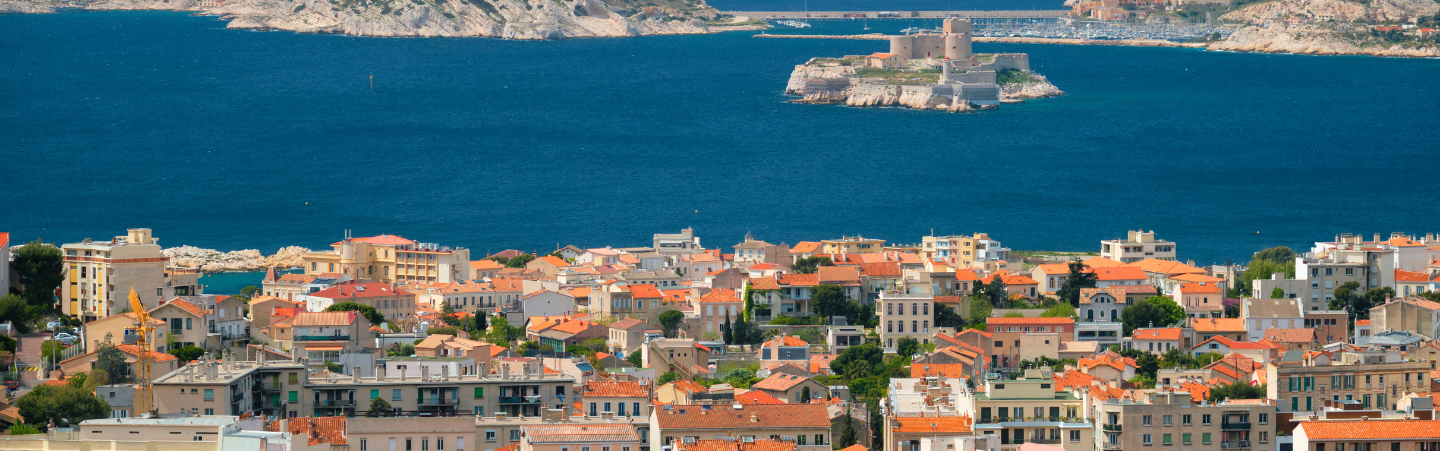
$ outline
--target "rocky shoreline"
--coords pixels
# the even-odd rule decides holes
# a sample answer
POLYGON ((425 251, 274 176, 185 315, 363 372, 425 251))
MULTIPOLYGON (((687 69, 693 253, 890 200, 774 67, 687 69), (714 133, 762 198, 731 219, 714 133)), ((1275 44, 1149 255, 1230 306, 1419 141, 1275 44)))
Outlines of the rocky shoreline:
MULTIPOLYGON (((720 14, 700 0, 679 0, 661 3, 672 6, 632 6, 622 1, 578 0, 238 0, 231 2, 216 0, 102 0, 83 6, 88 10, 170 10, 217 16, 228 22, 227 28, 386 37, 490 37, 521 40, 538 40, 591 37, 627 37, 657 35, 702 34, 726 31, 731 27, 708 28, 704 21, 718 18, 720 14)), ((41 1, 0 1, 0 13, 52 13, 63 4, 41 1)))
POLYGON ((289 268, 303 266, 304 255, 312 251, 302 247, 290 246, 279 249, 274 255, 266 256, 254 249, 225 252, 188 246, 162 249, 161 254, 169 258, 171 266, 208 272, 245 272, 263 270, 270 267, 289 268))

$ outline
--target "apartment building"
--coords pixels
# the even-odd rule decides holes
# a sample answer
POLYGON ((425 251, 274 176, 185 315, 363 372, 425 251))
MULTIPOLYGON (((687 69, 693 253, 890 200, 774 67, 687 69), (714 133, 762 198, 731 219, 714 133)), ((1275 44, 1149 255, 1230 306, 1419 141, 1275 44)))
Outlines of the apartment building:
POLYGON ((652 248, 661 255, 669 258, 673 266, 675 257, 702 252, 703 248, 700 242, 700 238, 696 236, 691 228, 686 228, 675 234, 669 234, 657 233, 652 236, 652 248))
POLYGON ((640 449, 640 439, 633 427, 626 425, 573 425, 549 424, 522 427, 522 439, 518 451, 569 451, 573 448, 582 451, 590 450, 601 451, 634 451, 640 449))
POLYGON ((741 316, 744 306, 743 302, 735 291, 727 289, 715 289, 697 298, 693 298, 691 304, 694 313, 686 320, 699 327, 689 332, 691 336, 699 337, 710 332, 720 333, 727 317, 732 321, 737 321, 741 316))
MULTIPOLYGON (((787 266, 793 263, 793 259, 789 254, 788 247, 784 245, 776 245, 763 241, 754 239, 748 231, 741 243, 734 245, 734 263, 737 267, 744 268, 753 264, 768 263, 783 265, 787 266)), ((692 273, 691 278, 698 275, 692 273)))
POLYGON ((798 451, 828 451, 832 449, 829 417, 825 406, 821 404, 736 404, 732 405, 666 405, 653 411, 650 420, 650 444, 674 446, 683 443, 690 443, 702 440, 736 437, 741 442, 769 439, 794 442, 798 451))
POLYGON ((645 344, 644 367, 656 369, 657 374, 674 371, 688 377, 712 372, 708 369, 710 349, 690 339, 666 339, 653 339, 645 344))
POLYGON ((148 228, 127 229, 127 235, 115 237, 107 241, 96 241, 88 238, 76 243, 68 243, 61 246, 65 268, 59 305, 63 312, 87 322, 110 316, 130 307, 128 296, 132 288, 148 309, 155 308, 161 299, 160 292, 162 288, 171 287, 176 295, 199 294, 198 276, 194 274, 172 275, 165 271, 170 259, 160 254, 161 248, 148 228))
POLYGON ((980 433, 999 436, 1002 450, 1017 450, 1022 443, 1036 443, 1056 446, 1069 451, 1091 451, 1094 429, 1084 408, 1084 402, 1072 393, 1055 389, 1053 376, 1048 368, 1025 370, 1021 379, 986 379, 986 392, 974 394, 974 403, 977 414, 975 429, 980 433))
POLYGON ((1305 320, 1305 311, 1301 300, 1289 298, 1273 299, 1247 298, 1241 301, 1241 317, 1244 321, 1247 332, 1247 341, 1257 341, 1263 339, 1264 332, 1268 329, 1275 328, 1286 329, 1303 327, 1305 320))
POLYGON ((1310 412, 1322 409, 1326 401, 1357 401, 1363 409, 1395 410, 1396 402, 1406 395, 1412 393, 1428 396, 1431 392, 1430 372, 1435 369, 1435 361, 1405 362, 1395 353, 1362 351, 1358 352, 1339 352, 1333 362, 1326 354, 1310 353, 1299 363, 1272 362, 1266 365, 1268 398, 1277 400, 1280 412, 1310 412))
POLYGON ((332 244, 332 250, 312 252, 304 255, 304 270, 307 275, 337 273, 354 278, 386 283, 437 282, 447 283, 462 280, 474 279, 468 249, 447 247, 432 243, 420 243, 394 235, 380 235, 370 237, 348 238, 332 244))
POLYGON ((387 283, 373 282, 356 282, 352 281, 336 285, 308 295, 306 309, 313 312, 320 312, 332 305, 344 302, 352 302, 373 307, 388 320, 395 320, 415 315, 417 308, 415 295, 408 291, 393 287, 387 283))
POLYGON ((1286 279, 1283 274, 1275 274, 1269 279, 1256 279, 1252 286, 1252 297, 1267 298, 1278 287, 1284 292, 1284 297, 1300 299, 1305 303, 1306 310, 1327 310, 1335 288, 1350 282, 1358 283, 1357 293, 1363 293, 1369 290, 1395 286, 1394 249, 1360 245, 1347 244, 1296 257, 1296 279, 1286 279))
POLYGON ((1129 230, 1125 239, 1101 240, 1100 257, 1127 263, 1136 262, 1147 259, 1153 259, 1171 261, 1176 261, 1176 246, 1174 242, 1156 239, 1155 231, 1129 230))
POLYGON ((886 413, 882 429, 883 437, 883 451, 912 451, 950 449, 961 451, 999 451, 1001 439, 993 433, 986 434, 976 430, 973 414, 973 400, 967 394, 964 379, 939 376, 915 378, 895 378, 890 380, 888 393, 886 413))
POLYGON ((1400 451, 1432 451, 1440 448, 1440 421, 1416 419, 1374 421, 1369 419, 1358 421, 1309 421, 1301 423, 1294 430, 1293 451, 1377 451, 1381 450, 1400 451))
POLYGON ((651 387, 646 381, 588 381, 583 386, 579 402, 585 415, 596 417, 603 415, 612 415, 618 417, 628 417, 649 418, 653 406, 650 401, 652 396, 651 387))
MULTIPOLYGON (((291 337, 290 346, 291 352, 318 364, 329 362, 339 363, 343 366, 350 366, 344 354, 368 353, 365 346, 374 342, 374 335, 371 331, 369 321, 355 311, 342 312, 298 312, 291 321, 291 337)), ((367 360, 366 365, 372 364, 367 360)))
POLYGON ((881 293, 878 301, 880 305, 878 309, 879 323, 883 328, 880 332, 880 339, 886 349, 894 349, 899 339, 912 338, 923 344, 929 343, 935 332, 932 328, 934 301, 932 296, 925 295, 881 293))
POLYGON ((1315 329, 1316 337, 1324 344, 1340 342, 1349 342, 1348 312, 1341 310, 1308 310, 1304 312, 1303 327, 1315 329))
POLYGON ((1052 357, 1058 355, 1058 348, 1060 341, 1074 341, 1075 325, 1074 320, 1068 317, 1054 318, 990 317, 987 321, 987 328, 993 342, 990 350, 991 368, 1016 368, 1022 360, 1031 360, 1042 355, 1052 357))
POLYGON ((148 449, 160 451, 263 451, 281 449, 299 449, 291 443, 305 441, 305 437, 292 438, 289 434, 243 428, 242 424, 259 425, 253 422, 246 422, 234 416, 214 416, 208 417, 147 418, 116 418, 85 420, 74 425, 74 431, 0 437, 0 450, 123 449, 148 449))
POLYGON ((972 236, 957 235, 943 236, 923 236, 919 255, 926 259, 942 261, 952 268, 963 269, 983 269, 987 271, 995 271, 1009 268, 1010 249, 1002 246, 1000 242, 990 238, 987 233, 977 233, 972 236))
POLYGON ((1370 325, 1374 335, 1389 331, 1411 331, 1431 337, 1440 337, 1440 303, 1419 298, 1403 299, 1389 300, 1384 304, 1370 308, 1370 325))
POLYGON ((1265 400, 1234 400, 1211 404, 1196 394, 1174 387, 1162 387, 1155 390, 1148 390, 1134 400, 1111 398, 1095 404, 1096 434, 1094 449, 1108 451, 1167 449, 1202 451, 1212 449, 1262 451, 1274 451, 1278 449, 1276 407, 1265 400))
POLYGON ((1082 288, 1080 293, 1078 314, 1081 320, 1076 326, 1076 340, 1100 342, 1102 346, 1120 343, 1123 326, 1119 313, 1131 305, 1125 289, 1117 287, 1105 288, 1082 288))

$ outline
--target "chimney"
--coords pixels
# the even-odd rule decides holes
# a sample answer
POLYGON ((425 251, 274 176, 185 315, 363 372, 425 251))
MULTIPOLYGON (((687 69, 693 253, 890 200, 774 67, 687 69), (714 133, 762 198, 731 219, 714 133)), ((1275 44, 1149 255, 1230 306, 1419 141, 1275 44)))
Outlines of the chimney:
POLYGON ((758 415, 752 413, 750 417, 750 422, 754 423, 758 423, 759 421, 758 415))
POLYGON ((421 381, 429 381, 430 377, 429 367, 423 364, 423 362, 418 362, 420 367, 421 375, 421 381))
POLYGON ((1373 234, 1375 244, 1381 242, 1381 236, 1379 233, 1374 233, 1376 234, 1373 234))
POLYGON ((385 368, 383 364, 375 364, 375 370, 374 375, 377 382, 383 381, 385 377, 385 368))
POLYGON ((500 368, 501 372, 501 380, 509 380, 509 370, 510 369, 508 364, 501 364, 500 368))
POLYGON ((360 383, 361 371, 361 367, 357 365, 352 367, 352 383, 356 384, 360 383))
POLYGON ((400 373, 399 374, 400 380, 402 382, 406 381, 406 375, 407 371, 405 370, 401 370, 396 372, 400 373))
POLYGON ((261 367, 265 366, 266 360, 266 356, 267 352, 262 348, 257 351, 257 364, 261 367))
POLYGON ((441 377, 443 381, 449 381, 449 366, 443 366, 440 368, 441 372, 441 377))
POLYGON ((507 414, 505 412, 501 411, 496 411, 494 415, 495 420, 499 421, 503 421, 507 418, 507 414))

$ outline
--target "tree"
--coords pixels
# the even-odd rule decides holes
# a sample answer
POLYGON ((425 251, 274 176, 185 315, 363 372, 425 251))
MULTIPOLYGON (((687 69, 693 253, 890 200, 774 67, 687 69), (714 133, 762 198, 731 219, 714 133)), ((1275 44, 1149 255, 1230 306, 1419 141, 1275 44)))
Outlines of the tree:
POLYGON ((44 244, 38 239, 18 248, 10 266, 17 276, 16 282, 23 288, 22 294, 28 305, 50 308, 55 304, 54 292, 65 279, 63 256, 61 250, 55 246, 44 244))
POLYGON ((376 397, 371 400, 366 416, 369 417, 377 417, 383 415, 388 416, 394 409, 390 403, 381 397, 376 397))
POLYGON ((454 336, 459 335, 459 331, 456 327, 450 326, 443 326, 439 327, 432 327, 426 330, 426 333, 432 335, 439 334, 450 335, 454 336))
POLYGON ((732 325, 729 313, 727 311, 724 324, 722 325, 723 341, 728 345, 732 344, 734 341, 732 325))
POLYGON ((843 288, 837 285, 827 284, 822 284, 816 286, 811 297, 812 307, 815 313, 827 319, 826 324, 830 324, 833 317, 837 314, 843 314, 847 301, 843 288))
POLYGON ((205 349, 192 345, 186 345, 175 349, 171 349, 169 353, 177 358, 181 362, 189 362, 194 360, 205 354, 205 349))
POLYGON ((1128 307, 1121 311, 1121 321, 1124 327, 1123 335, 1130 336, 1134 329, 1140 328, 1161 326, 1168 312, 1164 308, 1152 303, 1146 302, 1141 302, 1128 307))
POLYGON ((811 274, 817 272, 819 266, 834 266, 832 259, 826 256, 814 256, 797 259, 791 266, 791 270, 796 274, 811 274))
POLYGON ((959 329, 964 327, 966 323, 965 319, 956 313, 954 309, 947 305, 936 303, 934 306, 934 320, 936 327, 949 327, 959 329))
POLYGON ((111 409, 107 402, 81 387, 44 385, 40 385, 16 402, 22 417, 33 424, 47 424, 51 422, 58 427, 67 427, 85 420, 109 417, 111 409))
POLYGON ((758 327, 753 321, 740 321, 732 324, 732 334, 734 339, 738 345, 749 345, 752 349, 763 342, 765 338, 765 332, 758 327))
POLYGON ((700 338, 701 341, 722 341, 723 337, 721 333, 716 331, 706 331, 701 333, 700 338))
POLYGON ((1092 271, 1088 271, 1084 263, 1077 261, 1073 261, 1068 264, 1069 273, 1066 280, 1057 292, 1060 299, 1068 302, 1071 306, 1078 307, 1081 288, 1096 288, 1098 281, 1098 275, 1092 271))
POLYGON ((477 309, 473 315, 474 323, 473 329, 482 331, 488 329, 488 325, 487 316, 482 310, 477 309))
POLYGON ((853 419, 848 408, 847 407, 845 414, 845 420, 844 425, 840 439, 840 448, 843 449, 856 444, 856 432, 853 426, 853 419))
POLYGON ((1185 310, 1171 298, 1164 296, 1151 296, 1142 302, 1153 304, 1163 309, 1167 313, 1156 326, 1170 326, 1183 323, 1187 316, 1185 310))
POLYGON ((1240 300, 1235 298, 1226 298, 1222 300, 1222 305, 1225 317, 1228 318, 1238 318, 1240 313, 1240 300))
POLYGON ((344 374, 344 367, 338 363, 331 361, 326 361, 321 365, 325 370, 331 373, 338 374, 344 374))
POLYGON ((47 340, 41 343, 41 355, 42 359, 50 359, 55 355, 66 348, 63 343, 53 340, 47 340))
POLYGON ((657 377, 656 385, 663 385, 667 383, 673 382, 682 378, 681 374, 677 372, 672 371, 662 374, 658 379, 657 377))
POLYGON ((1272 274, 1279 273, 1284 273, 1287 278, 1294 278, 1295 274, 1294 263, 1293 259, 1285 262, 1281 262, 1263 259, 1255 259, 1250 262, 1246 269, 1241 275, 1241 279, 1243 284, 1248 287, 1253 287, 1253 281, 1258 279, 1262 280, 1271 278, 1272 274))
POLYGON ((19 333, 25 334, 30 332, 29 318, 26 317, 27 307, 26 301, 23 297, 16 295, 4 295, 0 300, 0 321, 8 321, 12 323, 19 333))
POLYGON ((502 265, 506 265, 509 261, 509 257, 499 256, 492 256, 487 258, 484 260, 489 260, 494 261, 502 265))
POLYGON ((1272 299, 1283 299, 1285 296, 1284 288, 1276 287, 1271 290, 1270 297, 1272 299))
POLYGON ((991 305, 1006 308, 1014 308, 1012 299, 1008 293, 1006 284, 998 274, 992 277, 990 282, 985 285, 983 290, 991 305))
POLYGON ((248 285, 240 290, 239 294, 247 298, 247 299, 252 298, 261 293, 262 289, 256 286, 252 285, 248 285))
POLYGON ((35 425, 23 423, 19 423, 12 426, 9 430, 9 434, 13 436, 39 434, 43 432, 37 427, 35 425))
POLYGON ((414 355, 415 345, 410 343, 393 343, 387 350, 390 356, 407 356, 414 355))
POLYGON ((831 360, 831 367, 832 371, 838 374, 846 374, 847 365, 853 362, 859 362, 863 368, 869 368, 879 366, 883 360, 884 351, 876 345, 872 343, 867 343, 848 348, 838 356, 831 360))
POLYGON ((379 313, 374 307, 353 302, 347 301, 335 303, 324 310, 328 312, 354 311, 365 317, 372 325, 378 326, 385 322, 385 318, 383 314, 379 313))
POLYGON ((1369 319, 1370 309, 1374 307, 1382 305, 1388 300, 1396 296, 1396 293, 1393 288, 1387 286, 1367 291, 1364 295, 1358 297, 1353 301, 1352 310, 1353 317, 1360 320, 1369 319))
POLYGON ((658 320, 666 338, 675 338, 684 319, 684 314, 678 310, 669 310, 659 315, 658 320))
MULTIPOLYGON (((971 300, 970 319, 973 325, 978 325, 982 331, 986 321, 994 307, 990 304, 987 298, 981 295, 972 295, 971 300)), ((977 286, 981 285, 977 283, 977 286)))
POLYGON ((638 368, 643 367, 643 356, 639 350, 636 350, 628 355, 625 360, 629 362, 638 368))
POLYGON ((1004 314, 1003 317, 1008 318, 1024 318, 1025 316, 1024 314, 1018 311, 1009 311, 1004 314))
POLYGON ((1057 318, 1064 317, 1076 317, 1077 311, 1075 307, 1068 303, 1058 303, 1055 306, 1048 309, 1040 314, 1040 317, 1053 317, 1057 318))
POLYGON ((802 387, 800 402, 803 403, 809 403, 811 399, 811 394, 809 385, 802 387))
POLYGON ((1292 262, 1297 255, 1295 251, 1285 246, 1277 246, 1260 251, 1255 253, 1251 260, 1266 260, 1274 262, 1292 262))
POLYGON ((1210 392, 1207 398, 1210 401, 1217 401, 1227 399, 1264 399, 1267 395, 1267 384, 1256 385, 1240 382, 1228 384, 1219 384, 1211 387, 1210 392))
POLYGON ((522 254, 511 258, 506 262, 504 264, 506 268, 523 268, 531 261, 535 259, 535 255, 526 254, 522 254))
POLYGON ((899 356, 908 360, 909 358, 917 353, 919 349, 919 341, 913 338, 906 337, 896 341, 896 351, 899 356))
POLYGON ((127 383, 130 379, 130 368, 125 359, 125 355, 111 344, 109 335, 108 335, 98 348, 96 352, 96 361, 94 366, 94 370, 102 371, 109 375, 110 382, 115 383, 127 383))

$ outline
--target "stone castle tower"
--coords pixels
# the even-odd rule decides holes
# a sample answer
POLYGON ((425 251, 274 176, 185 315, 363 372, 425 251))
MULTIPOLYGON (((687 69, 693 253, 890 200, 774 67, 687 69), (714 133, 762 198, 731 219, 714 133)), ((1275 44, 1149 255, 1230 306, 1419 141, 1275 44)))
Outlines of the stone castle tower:
POLYGON ((923 33, 911 35, 890 37, 890 53, 896 54, 909 59, 932 58, 946 58, 952 60, 965 60, 971 58, 972 25, 969 19, 955 18, 944 19, 942 33, 923 33))

